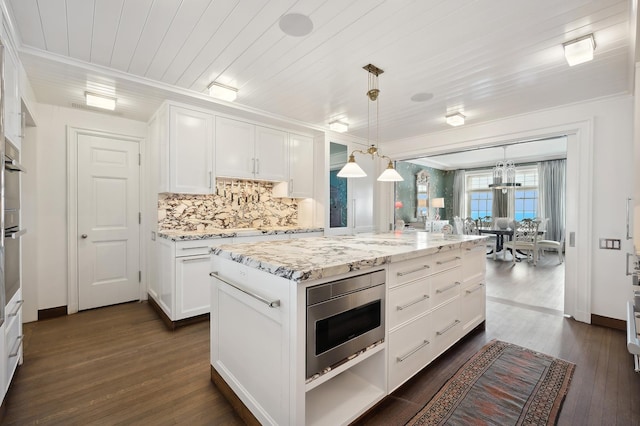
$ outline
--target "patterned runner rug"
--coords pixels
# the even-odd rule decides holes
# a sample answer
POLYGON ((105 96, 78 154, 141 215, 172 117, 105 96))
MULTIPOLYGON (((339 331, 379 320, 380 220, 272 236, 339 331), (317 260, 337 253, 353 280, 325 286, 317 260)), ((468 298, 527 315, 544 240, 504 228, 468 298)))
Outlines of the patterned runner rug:
POLYGON ((572 363, 508 343, 494 340, 486 345, 459 369, 438 392, 406 425, 551 425, 555 423, 568 390, 575 367, 572 363))

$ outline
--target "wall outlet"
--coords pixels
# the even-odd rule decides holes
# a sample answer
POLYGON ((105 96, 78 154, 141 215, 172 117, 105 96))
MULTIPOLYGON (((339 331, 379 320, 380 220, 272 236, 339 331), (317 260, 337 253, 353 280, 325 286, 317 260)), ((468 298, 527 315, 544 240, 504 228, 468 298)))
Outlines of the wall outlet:
POLYGON ((604 249, 621 250, 621 241, 622 240, 618 239, 600 238, 599 243, 600 241, 599 247, 600 249, 604 249))

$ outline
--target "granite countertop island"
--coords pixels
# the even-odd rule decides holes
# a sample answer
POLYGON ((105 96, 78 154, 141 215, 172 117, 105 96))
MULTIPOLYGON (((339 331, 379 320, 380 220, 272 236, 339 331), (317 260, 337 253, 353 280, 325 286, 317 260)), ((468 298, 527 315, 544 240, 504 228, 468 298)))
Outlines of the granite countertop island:
POLYGON ((422 232, 392 232, 390 233, 362 234, 347 236, 317 237, 294 240, 231 244, 211 248, 213 254, 296 282, 302 282, 319 279, 390 263, 462 248, 472 248, 485 242, 487 236, 457 235, 450 235, 422 232))

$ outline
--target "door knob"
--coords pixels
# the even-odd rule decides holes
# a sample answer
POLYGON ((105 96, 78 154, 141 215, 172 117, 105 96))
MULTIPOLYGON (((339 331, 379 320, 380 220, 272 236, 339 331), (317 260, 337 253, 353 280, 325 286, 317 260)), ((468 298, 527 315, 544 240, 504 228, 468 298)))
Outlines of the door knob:
POLYGON ((80 236, 84 239, 85 239, 89 236, 87 234, 83 234, 80 236))

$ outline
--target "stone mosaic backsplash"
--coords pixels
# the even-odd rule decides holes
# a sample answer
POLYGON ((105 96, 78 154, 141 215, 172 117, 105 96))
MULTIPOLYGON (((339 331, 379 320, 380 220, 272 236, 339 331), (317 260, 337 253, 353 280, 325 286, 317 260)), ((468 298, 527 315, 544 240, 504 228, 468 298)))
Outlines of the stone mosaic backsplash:
POLYGON ((215 194, 205 194, 199 195, 189 194, 167 193, 159 194, 158 207, 158 230, 206 231, 214 229, 229 228, 285 227, 298 225, 298 205, 295 199, 273 197, 273 184, 268 182, 229 180, 217 180, 215 194))

